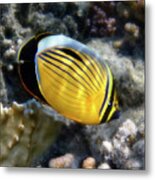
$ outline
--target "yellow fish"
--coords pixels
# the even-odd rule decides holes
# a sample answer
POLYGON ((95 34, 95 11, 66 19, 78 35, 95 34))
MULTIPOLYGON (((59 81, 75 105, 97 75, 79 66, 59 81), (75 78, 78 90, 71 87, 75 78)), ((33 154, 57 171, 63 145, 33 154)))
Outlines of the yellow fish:
POLYGON ((71 38, 61 34, 59 35, 53 35, 49 33, 45 33, 33 37, 26 42, 20 49, 18 53, 19 67, 19 73, 22 84, 29 93, 37 99, 42 101, 49 105, 62 115, 81 124, 89 124, 93 125, 107 122, 117 116, 118 118, 119 107, 112 73, 109 67, 105 62, 101 63, 101 57, 85 45, 71 38))

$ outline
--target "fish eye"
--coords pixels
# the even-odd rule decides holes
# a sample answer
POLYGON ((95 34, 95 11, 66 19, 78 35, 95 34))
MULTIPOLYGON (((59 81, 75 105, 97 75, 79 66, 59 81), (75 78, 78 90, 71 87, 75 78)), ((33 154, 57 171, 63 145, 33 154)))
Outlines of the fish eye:
POLYGON ((118 107, 118 103, 116 102, 111 103, 113 102, 109 102, 108 105, 109 107, 113 106, 117 108, 118 107))

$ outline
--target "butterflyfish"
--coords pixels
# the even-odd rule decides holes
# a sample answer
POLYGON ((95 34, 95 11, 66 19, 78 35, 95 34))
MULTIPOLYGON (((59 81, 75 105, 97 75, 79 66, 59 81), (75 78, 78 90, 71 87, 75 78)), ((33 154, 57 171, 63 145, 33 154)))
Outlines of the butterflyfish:
POLYGON ((34 97, 50 106, 65 117, 82 124, 95 125, 108 122, 112 119, 118 117, 119 111, 119 105, 113 75, 107 63, 94 51, 82 43, 62 34, 58 35, 53 35, 49 33, 44 33, 31 38, 19 49, 18 56, 19 66, 18 70, 21 81, 25 89, 34 97))

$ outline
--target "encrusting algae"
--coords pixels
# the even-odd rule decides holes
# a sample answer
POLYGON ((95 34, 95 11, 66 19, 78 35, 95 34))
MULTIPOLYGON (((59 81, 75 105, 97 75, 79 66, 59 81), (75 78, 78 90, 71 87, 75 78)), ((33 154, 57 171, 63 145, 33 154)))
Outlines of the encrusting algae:
POLYGON ((45 114, 42 109, 41 105, 35 101, 31 101, 26 104, 19 104, 14 101, 10 107, 5 107, 0 103, 0 139, 1 137, 0 146, 0 166, 31 166, 32 162, 40 155, 50 146, 57 136, 59 132, 62 123, 58 121, 54 121, 50 116, 45 114))

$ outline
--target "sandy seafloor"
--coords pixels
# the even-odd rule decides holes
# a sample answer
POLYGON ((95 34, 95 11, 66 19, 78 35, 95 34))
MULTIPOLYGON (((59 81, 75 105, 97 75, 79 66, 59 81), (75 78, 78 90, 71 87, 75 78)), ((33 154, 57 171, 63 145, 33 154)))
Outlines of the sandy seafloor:
POLYGON ((111 2, 91 3, 87 2, 63 3, 18 4, 0 4, 1 15, 0 32, 0 48, 1 52, 0 61, 0 166, 37 167, 70 168, 86 168, 109 169, 145 169, 145 124, 144 107, 145 101, 144 83, 145 77, 144 72, 145 68, 144 49, 144 2, 141 0, 137 2, 111 2), (108 63, 115 77, 115 82, 121 109, 121 115, 118 119, 107 124, 103 124, 95 126, 88 126, 80 125, 65 118, 57 113, 52 109, 38 102, 26 93, 21 85, 17 71, 17 52, 23 42, 34 34, 49 31, 58 34, 62 33, 86 44, 91 48, 102 56, 104 61, 108 63))

